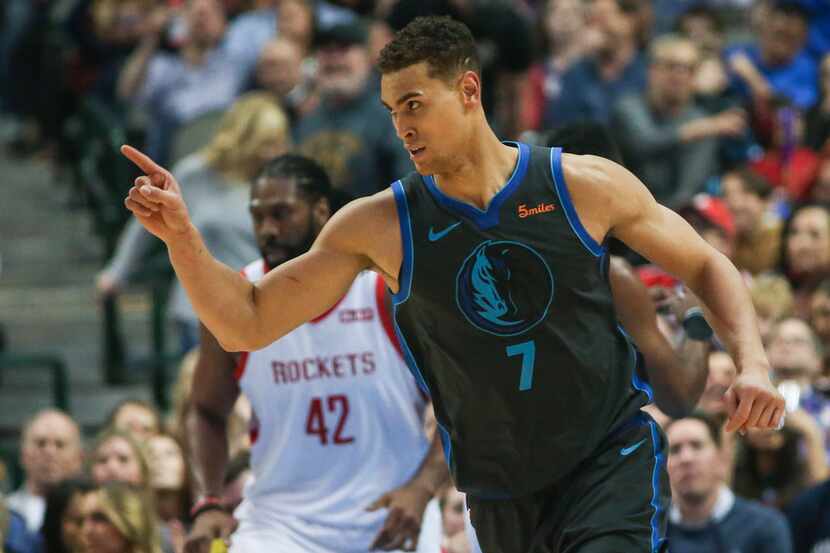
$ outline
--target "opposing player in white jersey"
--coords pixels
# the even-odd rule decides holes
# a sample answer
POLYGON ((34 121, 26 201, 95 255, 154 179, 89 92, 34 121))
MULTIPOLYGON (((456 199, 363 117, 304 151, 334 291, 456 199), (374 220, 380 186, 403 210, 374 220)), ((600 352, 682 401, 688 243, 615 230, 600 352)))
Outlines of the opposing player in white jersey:
MULTIPOLYGON (((231 538, 231 553, 363 553, 373 549, 436 552, 440 550, 440 513, 432 497, 448 476, 439 439, 427 439, 422 419, 428 402, 400 355, 386 303, 385 282, 375 272, 361 272, 345 296, 331 310, 259 351, 229 355, 204 328, 194 381, 193 410, 188 422, 196 490, 201 496, 193 508, 194 525, 185 548, 188 553, 207 550, 210 539, 229 535, 235 520, 223 509, 219 498, 227 459, 226 420, 241 390, 249 399, 253 409, 251 465, 254 476, 235 515, 240 525, 231 538)), ((307 251, 331 213, 331 188, 325 172, 313 161, 297 155, 283 155, 268 163, 251 188, 251 212, 262 257, 244 269, 245 276, 255 283, 271 269, 307 251)))

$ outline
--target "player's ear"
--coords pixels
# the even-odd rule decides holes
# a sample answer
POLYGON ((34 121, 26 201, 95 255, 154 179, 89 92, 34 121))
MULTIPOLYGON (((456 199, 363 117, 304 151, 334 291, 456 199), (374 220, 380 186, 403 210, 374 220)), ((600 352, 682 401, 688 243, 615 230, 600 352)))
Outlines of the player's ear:
POLYGON ((480 104, 481 98, 481 81, 479 75, 473 71, 466 71, 460 76, 459 85, 463 103, 470 106, 480 104))

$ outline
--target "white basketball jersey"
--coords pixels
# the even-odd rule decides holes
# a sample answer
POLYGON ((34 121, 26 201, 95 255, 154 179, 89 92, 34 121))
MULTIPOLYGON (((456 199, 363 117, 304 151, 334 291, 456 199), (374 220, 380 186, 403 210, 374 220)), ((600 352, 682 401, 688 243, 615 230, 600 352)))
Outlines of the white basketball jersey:
MULTIPOLYGON (((271 543, 271 551, 340 552, 366 552, 386 518, 386 511, 366 512, 365 508, 383 494, 405 483, 416 473, 429 447, 423 428, 423 414, 426 401, 400 355, 384 299, 384 283, 376 273, 364 272, 357 277, 347 294, 329 312, 301 326, 264 349, 243 355, 236 373, 241 390, 250 400, 253 410, 251 464, 254 477, 236 514, 241 521, 238 538, 259 535, 282 536, 280 548, 271 543)), ((260 259, 242 271, 253 282, 265 274, 265 264, 260 259)))

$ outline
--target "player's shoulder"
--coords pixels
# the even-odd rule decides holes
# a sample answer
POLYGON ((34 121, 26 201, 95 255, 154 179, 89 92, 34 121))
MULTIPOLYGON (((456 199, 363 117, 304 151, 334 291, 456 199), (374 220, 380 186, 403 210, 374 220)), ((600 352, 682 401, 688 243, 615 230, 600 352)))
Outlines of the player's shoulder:
POLYGON ((578 208, 590 204, 594 210, 598 210, 615 221, 633 216, 642 211, 644 205, 651 196, 637 177, 621 165, 609 159, 592 155, 582 155, 563 153, 561 163, 564 176, 568 189, 578 208))
POLYGON ((333 219, 338 225, 349 229, 349 233, 369 234, 385 230, 397 225, 397 215, 395 199, 391 187, 369 196, 359 198, 352 201, 339 210, 333 219))
POLYGON ((580 185, 600 188, 613 186, 615 182, 614 177, 624 170, 620 165, 608 159, 598 156, 563 153, 561 159, 562 170, 568 183, 579 183, 580 185))

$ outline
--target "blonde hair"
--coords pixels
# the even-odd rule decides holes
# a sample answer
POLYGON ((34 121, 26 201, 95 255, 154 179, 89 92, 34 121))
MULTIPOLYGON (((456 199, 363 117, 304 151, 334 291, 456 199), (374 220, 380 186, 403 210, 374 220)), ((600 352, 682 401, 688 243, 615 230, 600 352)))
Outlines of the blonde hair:
POLYGON ((95 464, 97 451, 101 447, 106 443, 114 439, 122 439, 127 442, 137 459, 139 465, 141 476, 141 486, 148 489, 150 481, 149 457, 145 449, 144 445, 135 439, 132 434, 112 427, 108 427, 97 437, 91 450, 91 454, 88 461, 89 469, 95 464))
POLYGON ((152 500, 148 493, 120 482, 112 482, 104 485, 94 492, 98 494, 99 502, 102 510, 112 524, 130 545, 129 553, 161 553, 160 538, 156 520, 156 515, 152 500))
POLYGON ((290 145, 289 126, 288 118, 275 97, 269 93, 255 92, 241 96, 224 115, 212 141, 200 151, 205 157, 208 164, 223 173, 238 177, 247 182, 255 177, 263 162, 259 155, 259 150, 270 141, 283 144, 287 149, 290 145))
POLYGON ((777 321, 793 313, 794 305, 794 298, 791 286, 785 277, 775 274, 767 273, 755 277, 750 286, 750 293, 754 307, 760 316, 772 318, 777 321))

